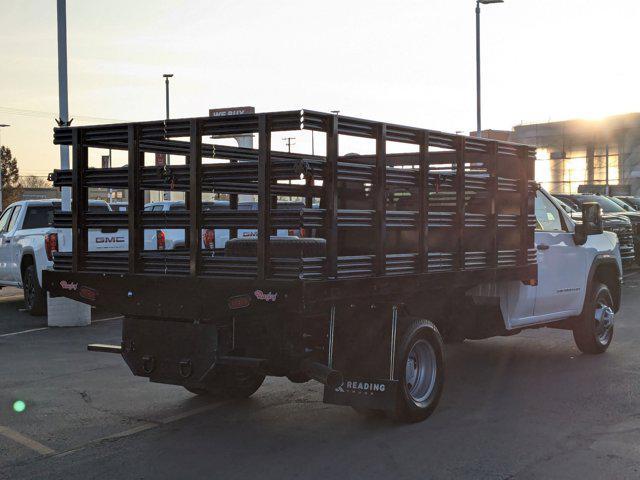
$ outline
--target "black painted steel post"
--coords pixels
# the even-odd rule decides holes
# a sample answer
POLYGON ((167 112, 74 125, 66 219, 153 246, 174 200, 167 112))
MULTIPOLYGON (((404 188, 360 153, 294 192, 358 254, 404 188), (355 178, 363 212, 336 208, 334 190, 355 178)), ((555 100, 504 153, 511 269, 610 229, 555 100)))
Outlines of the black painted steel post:
POLYGON ((466 220, 465 216, 466 206, 466 189, 465 166, 465 157, 466 141, 464 137, 458 137, 456 144, 456 219, 457 241, 455 256, 457 260, 453 263, 458 271, 464 269, 465 263, 465 254, 464 233, 466 220))
POLYGON ((487 168, 489 175, 489 182, 488 187, 490 202, 490 212, 488 225, 491 237, 491 243, 489 253, 487 260, 487 266, 493 268, 497 268, 498 264, 498 246, 497 242, 498 236, 498 213, 497 209, 498 187, 498 162, 497 158, 498 152, 498 144, 494 140, 489 147, 489 160, 487 163, 487 168))
POLYGON ((258 228, 257 251, 257 276, 259 280, 263 280, 269 277, 270 271, 270 247, 271 225, 271 142, 270 119, 266 114, 259 114, 258 119, 259 147, 258 152, 258 228))
POLYGON ((143 249, 143 234, 141 217, 144 206, 144 193, 141 188, 140 182, 141 170, 144 160, 144 154, 140 150, 140 136, 139 127, 131 123, 128 127, 128 193, 129 197, 128 216, 129 252, 129 273, 137 273, 141 271, 140 265, 141 261, 141 253, 143 249))
POLYGON ((385 247, 386 229, 386 143, 387 128, 385 124, 379 124, 376 134, 376 157, 374 186, 375 198, 375 208, 376 214, 374 240, 376 262, 374 267, 375 275, 384 275, 386 263, 385 247))
POLYGON ((425 131, 420 133, 419 157, 418 212, 418 251, 417 262, 418 260, 417 272, 422 273, 428 271, 428 219, 429 197, 428 185, 429 165, 429 133, 425 131))
POLYGON ((200 274, 201 260, 202 198, 202 141, 201 122, 196 119, 190 119, 190 143, 189 166, 189 229, 190 273, 193 277, 200 274))
POLYGON ((323 186, 326 214, 326 258, 327 276, 330 278, 337 278, 338 244, 337 231, 338 215, 338 187, 337 183, 338 165, 338 158, 339 136, 338 131, 339 119, 337 115, 326 116, 326 161, 323 186))
POLYGON ((72 271, 77 272, 83 269, 83 261, 87 252, 87 238, 88 232, 85 226, 85 213, 88 209, 88 189, 86 188, 84 179, 88 165, 88 149, 83 144, 84 131, 80 128, 74 128, 72 131, 72 143, 73 147, 72 158, 72 262, 72 271))

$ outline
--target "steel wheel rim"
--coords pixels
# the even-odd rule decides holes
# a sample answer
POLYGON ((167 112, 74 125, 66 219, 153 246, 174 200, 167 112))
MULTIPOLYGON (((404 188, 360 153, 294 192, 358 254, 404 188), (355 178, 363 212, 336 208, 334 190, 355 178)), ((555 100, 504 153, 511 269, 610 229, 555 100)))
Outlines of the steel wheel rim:
POLYGON ((615 315, 611 307, 607 304, 605 300, 601 299, 597 302, 594 315, 596 339, 602 346, 606 345, 610 342, 613 330, 614 321, 615 315))
POLYGON ((411 349, 407 357, 405 368, 405 384, 408 394, 413 401, 418 404, 425 402, 430 396, 434 390, 436 381, 437 371, 437 361, 435 351, 429 342, 421 339, 416 342, 411 349))

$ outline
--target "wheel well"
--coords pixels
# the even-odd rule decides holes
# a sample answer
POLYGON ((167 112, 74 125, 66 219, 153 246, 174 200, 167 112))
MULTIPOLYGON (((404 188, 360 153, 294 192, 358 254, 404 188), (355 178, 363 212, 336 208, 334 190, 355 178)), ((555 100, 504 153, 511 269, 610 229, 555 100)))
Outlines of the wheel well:
POLYGON ((23 278, 27 267, 35 264, 34 258, 33 256, 29 254, 30 255, 24 255, 21 262, 21 266, 20 269, 21 273, 21 277, 23 278))
POLYGON ((620 299, 621 293, 618 269, 617 269, 616 265, 610 263, 608 264, 603 264, 598 266, 594 275, 594 281, 606 285, 611 293, 614 305, 614 310, 617 311, 620 305, 620 299))

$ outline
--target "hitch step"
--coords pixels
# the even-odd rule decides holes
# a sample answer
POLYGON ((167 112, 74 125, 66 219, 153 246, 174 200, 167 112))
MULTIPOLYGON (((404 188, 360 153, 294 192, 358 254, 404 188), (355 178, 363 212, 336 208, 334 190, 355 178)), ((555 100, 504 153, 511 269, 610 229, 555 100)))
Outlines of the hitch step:
POLYGON ((98 344, 90 344, 86 347, 88 351, 100 352, 113 353, 122 354, 122 347, 118 345, 98 344))

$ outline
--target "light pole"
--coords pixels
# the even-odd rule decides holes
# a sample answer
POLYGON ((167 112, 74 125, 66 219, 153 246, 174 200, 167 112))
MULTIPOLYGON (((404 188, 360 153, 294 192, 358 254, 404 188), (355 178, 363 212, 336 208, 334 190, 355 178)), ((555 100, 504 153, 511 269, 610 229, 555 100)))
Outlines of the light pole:
MULTIPOLYGON (((3 207, 2 187, 2 176, 1 159, 0 162, 0 212, 4 211, 3 210, 2 205, 3 207)), ((9 127, 11 125, 5 124, 0 124, 0 129, 3 128, 9 127)), ((0 139, 0 147, 2 147, 2 143, 0 139)))
POLYGON ((476 76, 477 98, 477 137, 482 137, 481 130, 482 132, 481 123, 481 72, 480 63, 481 65, 480 56, 480 4, 485 4, 504 3, 504 0, 476 0, 476 11, 475 9, 476 17, 476 76))
MULTIPOLYGON (((57 0, 57 29, 58 51, 58 72, 59 94, 59 114, 58 125, 63 127, 70 125, 68 110, 68 87, 67 64, 67 43, 66 20, 66 0, 57 0)), ((70 169, 69 154, 69 145, 60 145, 60 163, 61 169, 66 170, 70 169)), ((69 211, 71 207, 71 189, 68 187, 61 188, 62 211, 69 211)))
MULTIPOLYGON (((174 75, 168 73, 162 75, 165 79, 165 92, 166 114, 166 120, 169 120, 170 116, 169 89, 169 79, 174 75)), ((163 197, 165 201, 169 201, 171 196, 170 192, 164 191, 163 197)), ((170 155, 166 153, 166 165, 170 165, 170 155)))

